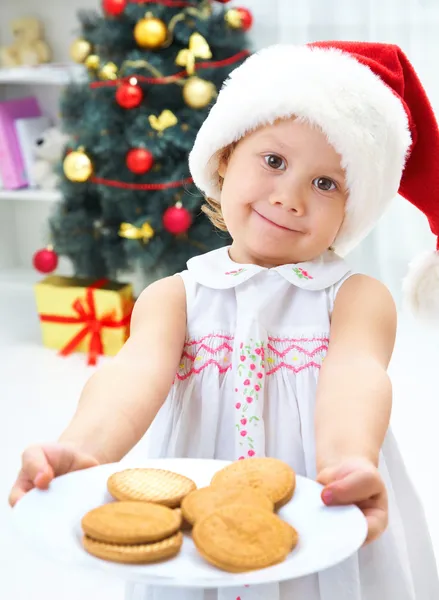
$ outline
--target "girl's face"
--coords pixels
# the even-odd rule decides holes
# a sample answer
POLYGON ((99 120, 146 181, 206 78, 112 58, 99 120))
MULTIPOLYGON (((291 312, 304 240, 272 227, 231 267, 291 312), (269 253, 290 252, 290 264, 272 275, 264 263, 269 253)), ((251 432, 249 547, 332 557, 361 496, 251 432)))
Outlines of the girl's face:
POLYGON ((221 196, 221 207, 225 223, 233 239, 231 258, 239 263, 255 263, 264 266, 277 266, 283 264, 303 262, 315 259, 331 246, 342 224, 348 192, 339 156, 320 130, 294 119, 288 119, 260 129, 248 135, 239 142, 227 162, 220 163, 219 174, 224 178, 221 196))

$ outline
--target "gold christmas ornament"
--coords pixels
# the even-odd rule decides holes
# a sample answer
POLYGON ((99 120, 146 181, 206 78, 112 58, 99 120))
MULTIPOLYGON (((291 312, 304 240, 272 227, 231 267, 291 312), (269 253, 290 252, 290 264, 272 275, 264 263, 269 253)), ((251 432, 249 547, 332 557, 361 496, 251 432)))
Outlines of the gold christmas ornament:
POLYGON ((100 78, 104 80, 116 80, 118 77, 118 69, 116 65, 114 63, 110 62, 103 66, 99 73, 100 78))
POLYGON ((93 166, 91 161, 85 152, 83 147, 79 147, 78 150, 71 152, 64 158, 63 169, 67 179, 73 182, 85 182, 93 175, 93 166))
POLYGON ((149 115, 149 122, 152 128, 161 133, 166 129, 170 127, 175 126, 178 122, 177 118, 172 111, 168 110, 164 110, 158 117, 155 115, 149 115))
POLYGON ((151 13, 147 13, 144 19, 140 20, 136 25, 134 31, 134 36, 137 43, 141 48, 152 49, 152 50, 157 49, 163 46, 167 40, 168 36, 168 30, 166 24, 161 19, 154 17, 151 13))
POLYGON ((71 44, 70 49, 70 55, 73 60, 78 63, 84 63, 85 61, 92 51, 92 45, 88 41, 83 38, 78 38, 71 44))
POLYGON ((86 67, 90 70, 96 70, 99 68, 100 64, 100 57, 94 54, 90 54, 86 59, 84 63, 86 67))
POLYGON ((183 90, 183 97, 186 104, 190 107, 196 109, 200 109, 209 105, 216 93, 216 89, 213 83, 207 81, 193 75, 184 85, 183 90))
POLYGON ((195 72, 195 64, 197 58, 204 59, 208 59, 212 58, 212 53, 208 44, 204 37, 197 33, 195 33, 190 36, 188 49, 184 49, 179 52, 175 61, 177 65, 185 67, 188 74, 193 75, 195 72))
POLYGON ((119 236, 131 240, 140 240, 146 244, 153 238, 155 234, 154 230, 148 222, 144 222, 140 228, 130 223, 122 223, 119 232, 119 236))
POLYGON ((234 29, 240 29, 242 25, 242 19, 240 13, 235 9, 229 9, 225 14, 225 19, 228 25, 234 29))
POLYGON ((253 15, 248 9, 240 7, 236 7, 229 10, 225 13, 225 20, 231 28, 244 31, 248 31, 252 27, 253 21, 253 15))

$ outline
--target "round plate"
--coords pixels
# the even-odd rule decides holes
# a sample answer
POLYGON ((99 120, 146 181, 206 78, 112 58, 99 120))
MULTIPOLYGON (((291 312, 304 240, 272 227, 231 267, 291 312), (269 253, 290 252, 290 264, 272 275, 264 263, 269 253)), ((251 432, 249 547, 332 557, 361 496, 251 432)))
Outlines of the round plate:
MULTIPOLYGON (((112 500, 106 488, 107 478, 116 471, 139 466, 123 462, 96 467, 68 474, 54 480, 48 491, 33 490, 24 497, 12 511, 13 520, 20 533, 37 552, 46 554, 50 558, 68 563, 72 566, 99 569, 130 582, 140 582, 153 585, 198 588, 211 588, 270 583, 297 578, 326 569, 344 560, 359 549, 366 538, 367 526, 365 518, 356 506, 326 508, 320 497, 322 487, 314 481, 298 476, 296 490, 293 498, 278 514, 295 527, 299 534, 299 544, 283 563, 262 570, 239 574, 231 574, 220 570, 207 563, 198 553, 189 535, 185 535, 183 547, 178 557, 165 562, 148 565, 125 565, 103 561, 88 554, 83 550, 81 542, 82 533, 80 524, 85 512, 112 500)), ((195 459, 159 459, 146 461, 141 467, 167 469, 192 478, 199 488, 208 485, 214 473, 230 463, 224 461, 195 459)))

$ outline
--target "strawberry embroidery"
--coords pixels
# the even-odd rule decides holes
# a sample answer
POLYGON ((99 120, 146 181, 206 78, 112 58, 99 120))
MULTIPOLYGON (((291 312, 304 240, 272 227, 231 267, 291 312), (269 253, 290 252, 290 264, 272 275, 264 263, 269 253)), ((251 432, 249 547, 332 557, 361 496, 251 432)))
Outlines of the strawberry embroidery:
POLYGON ((230 276, 235 276, 235 277, 240 275, 246 271, 248 270, 244 268, 240 268, 240 269, 232 271, 227 272, 224 274, 230 276))
POLYGON ((293 271, 297 276, 299 279, 312 280, 313 278, 307 271, 299 267, 293 267, 293 271))
POLYGON ((265 350, 263 342, 255 342, 251 339, 249 344, 240 343, 240 362, 237 369, 240 378, 242 378, 242 387, 240 392, 245 400, 245 402, 239 402, 234 406, 239 410, 236 425, 237 430, 242 440, 239 445, 246 447, 246 457, 239 457, 243 458, 255 456, 254 440, 251 433, 252 429, 258 426, 259 418, 256 414, 256 407, 259 400, 259 395, 263 389, 263 382, 265 367, 265 350))

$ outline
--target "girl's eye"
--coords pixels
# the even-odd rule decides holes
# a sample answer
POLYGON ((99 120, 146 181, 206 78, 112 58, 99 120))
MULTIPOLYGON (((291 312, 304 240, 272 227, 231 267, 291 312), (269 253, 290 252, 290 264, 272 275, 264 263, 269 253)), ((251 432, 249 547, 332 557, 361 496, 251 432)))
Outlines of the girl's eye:
POLYGON ((276 155, 272 154, 264 157, 264 159, 267 165, 271 168, 277 170, 284 170, 286 169, 286 165, 284 160, 280 157, 276 155))
POLYGON ((312 182, 319 190, 324 191, 333 191, 337 189, 337 185, 334 182, 334 181, 328 178, 324 177, 321 177, 317 178, 312 182))

